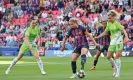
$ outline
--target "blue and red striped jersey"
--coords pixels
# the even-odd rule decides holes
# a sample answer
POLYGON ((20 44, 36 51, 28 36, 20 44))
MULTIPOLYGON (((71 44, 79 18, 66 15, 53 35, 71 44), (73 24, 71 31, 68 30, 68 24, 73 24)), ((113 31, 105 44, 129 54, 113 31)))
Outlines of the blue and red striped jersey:
MULTIPOLYGON (((103 46, 109 46, 110 42, 110 34, 109 33, 103 37, 99 38, 97 41, 97 43, 103 46)), ((97 36, 104 32, 104 28, 103 27, 99 27, 96 32, 96 36, 97 36)))
POLYGON ((67 39, 69 36, 74 37, 75 41, 74 39, 74 45, 75 47, 79 47, 83 46, 88 45, 88 43, 85 33, 86 29, 82 26, 80 24, 78 28, 72 28, 69 30, 67 36, 66 34, 67 39))

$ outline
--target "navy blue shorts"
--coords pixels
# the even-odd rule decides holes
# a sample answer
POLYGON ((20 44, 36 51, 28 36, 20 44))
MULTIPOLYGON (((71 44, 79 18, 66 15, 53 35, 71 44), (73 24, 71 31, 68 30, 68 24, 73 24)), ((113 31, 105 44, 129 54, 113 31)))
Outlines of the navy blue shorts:
POLYGON ((97 50, 102 51, 100 52, 108 51, 108 47, 110 46, 104 46, 100 47, 97 47, 97 50))
POLYGON ((75 47, 73 53, 81 54, 81 49, 84 48, 88 49, 89 51, 89 46, 87 45, 79 47, 75 47))

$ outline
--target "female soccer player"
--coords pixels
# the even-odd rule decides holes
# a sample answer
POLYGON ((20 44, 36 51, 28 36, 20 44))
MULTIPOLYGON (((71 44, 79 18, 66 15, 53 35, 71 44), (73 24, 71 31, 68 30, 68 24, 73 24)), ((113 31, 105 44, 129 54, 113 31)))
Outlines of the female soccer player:
POLYGON ((61 51, 64 51, 65 47, 65 43, 70 36, 75 38, 75 44, 74 42, 75 47, 72 55, 71 68, 72 66, 73 75, 69 78, 76 78, 77 77, 76 72, 76 67, 77 69, 76 64, 77 57, 78 58, 81 54, 81 68, 82 72, 84 69, 84 65, 86 62, 86 55, 88 51, 89 47, 88 46, 88 42, 86 36, 88 36, 92 41, 93 39, 93 41, 97 47, 98 45, 94 39, 88 32, 84 27, 78 24, 78 20, 74 19, 76 18, 71 18, 69 21, 69 25, 71 28, 66 36, 63 40, 63 42, 62 46, 61 51))
MULTIPOLYGON (((97 47, 97 51, 96 56, 93 63, 93 68, 92 66, 91 70, 95 70, 96 68, 97 63, 100 56, 102 52, 107 51, 108 51, 108 49, 110 41, 110 35, 108 32, 105 36, 97 40, 98 44, 100 44, 100 47, 97 47)), ((105 28, 106 30, 107 21, 103 20, 101 22, 102 25, 99 27, 98 28, 96 34, 96 36, 100 35, 103 31, 104 33, 105 28)), ((112 68, 113 70, 113 66, 112 64, 112 68)))
POLYGON ((95 38, 98 38, 96 39, 100 38, 101 38, 101 37, 106 35, 109 30, 111 34, 110 38, 111 37, 110 45, 108 49, 107 58, 113 65, 115 68, 115 70, 113 76, 115 77, 119 77, 120 75, 121 62, 120 57, 123 50, 123 34, 122 36, 123 32, 125 36, 125 42, 129 41, 129 39, 126 32, 124 28, 121 24, 119 24, 121 23, 114 19, 118 16, 117 12, 116 12, 112 10, 108 13, 108 21, 107 26, 105 30, 102 34, 95 38), (114 52, 116 52, 116 63, 112 57, 114 52))
POLYGON ((20 48, 18 56, 14 59, 9 67, 6 71, 5 73, 8 74, 13 66, 24 56, 24 54, 28 53, 29 49, 33 55, 36 59, 39 67, 41 71, 41 72, 43 75, 46 74, 46 73, 43 68, 43 63, 40 58, 39 55, 39 53, 36 46, 35 42, 35 38, 39 37, 40 35, 40 29, 37 25, 37 21, 35 20, 33 20, 30 25, 27 29, 25 33, 24 41, 21 47, 20 48))

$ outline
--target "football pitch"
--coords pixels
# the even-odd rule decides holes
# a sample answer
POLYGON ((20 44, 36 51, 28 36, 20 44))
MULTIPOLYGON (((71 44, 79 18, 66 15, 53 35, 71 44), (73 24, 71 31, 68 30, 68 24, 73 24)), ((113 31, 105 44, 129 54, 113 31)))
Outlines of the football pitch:
MULTIPOLYGON (((112 76, 113 72, 112 67, 111 69, 111 64, 109 62, 106 58, 100 58, 99 60, 99 64, 98 62, 97 67, 95 71, 90 71, 91 66, 92 68, 92 63, 94 58, 87 58, 87 62, 85 66, 85 69, 86 75, 84 79, 77 79, 79 78, 74 79, 70 79, 68 78, 72 75, 71 66, 71 57, 41 57, 43 62, 44 62, 44 68, 47 73, 46 75, 41 75, 40 71, 35 59, 32 57, 25 57, 12 68, 11 72, 7 75, 5 75, 5 71, 8 67, 11 60, 12 61, 14 57, 0 57, 0 80, 133 80, 133 57, 122 57, 121 59, 122 61, 121 76, 120 78, 115 78, 112 76)), ((77 64, 78 70, 80 69, 80 59, 79 57, 77 64)))

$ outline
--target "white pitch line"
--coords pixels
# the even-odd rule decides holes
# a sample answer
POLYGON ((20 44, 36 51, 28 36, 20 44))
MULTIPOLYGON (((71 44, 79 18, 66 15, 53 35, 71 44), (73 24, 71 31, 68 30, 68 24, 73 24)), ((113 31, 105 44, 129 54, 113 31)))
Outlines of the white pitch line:
MULTIPOLYGON (((28 66, 37 65, 37 62, 25 62, 23 63, 14 65, 17 66, 28 66)), ((45 64, 43 65, 48 64, 57 64, 64 65, 68 65, 70 63, 65 62, 63 63, 59 62, 61 63, 53 62, 42 62, 45 64)), ((124 61, 121 63, 133 63, 133 61, 124 61)), ((0 67, 4 67, 10 64, 0 64, 0 67)), ((101 62, 104 63, 110 63, 108 62, 101 62)), ((93 63, 91 62, 86 62, 89 63, 93 63)))
MULTIPOLYGON (((21 64, 17 64, 14 66, 28 66, 33 65, 37 65, 37 62, 25 62, 21 64)), ((51 62, 42 62, 45 64, 43 65, 48 64, 59 64, 62 65, 60 64, 67 65, 67 63, 63 63, 51 62)), ((10 64, 1 64, 0 67, 4 67, 10 64)))

